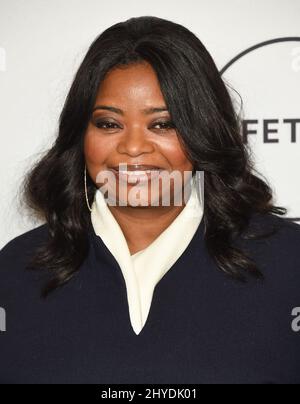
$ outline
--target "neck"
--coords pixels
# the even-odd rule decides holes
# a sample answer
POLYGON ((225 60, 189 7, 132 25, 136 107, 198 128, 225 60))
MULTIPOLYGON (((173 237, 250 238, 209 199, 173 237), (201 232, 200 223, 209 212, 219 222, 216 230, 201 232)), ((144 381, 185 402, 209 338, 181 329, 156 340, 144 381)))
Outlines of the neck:
POLYGON ((133 254, 145 248, 150 244, 168 227, 184 208, 185 204, 181 206, 168 206, 146 207, 116 206, 108 206, 119 225, 122 230, 128 244, 129 249, 132 255, 133 254))

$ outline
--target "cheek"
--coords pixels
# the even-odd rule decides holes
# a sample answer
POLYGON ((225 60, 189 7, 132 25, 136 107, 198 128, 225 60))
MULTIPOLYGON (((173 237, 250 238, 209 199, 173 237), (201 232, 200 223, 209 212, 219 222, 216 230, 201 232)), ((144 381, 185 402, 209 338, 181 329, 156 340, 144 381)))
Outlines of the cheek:
POLYGON ((87 167, 89 173, 95 184, 98 173, 104 169, 105 169, 106 163, 109 157, 113 152, 114 148, 114 144, 92 131, 87 131, 85 136, 84 143, 84 154, 87 167))
POLYGON ((99 166, 103 165, 113 149, 112 143, 103 138, 96 134, 92 131, 86 133, 84 141, 84 153, 87 164, 99 166))
POLYGON ((189 160, 184 150, 183 146, 177 138, 170 141, 161 143, 160 148, 161 152, 168 161, 170 166, 173 170, 184 171, 188 171, 193 169, 193 165, 189 160))

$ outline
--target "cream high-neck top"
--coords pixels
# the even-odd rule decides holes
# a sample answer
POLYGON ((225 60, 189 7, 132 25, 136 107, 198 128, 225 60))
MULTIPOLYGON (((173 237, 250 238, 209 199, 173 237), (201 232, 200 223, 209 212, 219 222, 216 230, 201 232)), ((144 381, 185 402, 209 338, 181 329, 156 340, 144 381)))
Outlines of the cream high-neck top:
POLYGON ((179 214, 173 221, 149 246, 133 255, 131 255, 123 232, 117 221, 111 212, 104 197, 102 192, 98 189, 96 192, 94 201, 92 205, 91 218, 92 224, 96 234, 100 237, 117 261, 122 271, 126 286, 128 305, 131 324, 135 333, 139 334, 146 322, 150 310, 154 289, 156 285, 164 275, 173 265, 187 248, 195 233, 203 217, 203 196, 200 188, 195 180, 192 176, 190 196, 185 206, 179 214), (197 192, 198 187, 199 195, 197 192))

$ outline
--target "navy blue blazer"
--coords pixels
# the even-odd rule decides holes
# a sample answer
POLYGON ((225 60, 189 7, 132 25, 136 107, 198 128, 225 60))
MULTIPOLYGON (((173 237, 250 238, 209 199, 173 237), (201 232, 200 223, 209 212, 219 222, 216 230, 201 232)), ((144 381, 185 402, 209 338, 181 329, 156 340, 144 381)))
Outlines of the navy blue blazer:
POLYGON ((251 223, 267 226, 275 224, 281 229, 276 235, 262 240, 242 242, 265 276, 265 281, 250 279, 244 284, 232 279, 220 270, 209 256, 204 243, 204 226, 202 221, 189 246, 156 286, 147 322, 139 335, 135 335, 130 322, 125 283, 117 261, 91 227, 89 233, 90 247, 88 256, 78 272, 67 284, 51 293, 46 299, 40 298, 41 287, 44 283, 42 272, 24 270, 27 261, 38 244, 49 236, 46 223, 13 239, 0 251, 0 305, 6 312, 6 331, 0 331, 0 383, 168 383, 225 384, 293 384, 300 383, 300 319, 296 317, 300 312, 300 226, 271 214, 253 217, 251 223))

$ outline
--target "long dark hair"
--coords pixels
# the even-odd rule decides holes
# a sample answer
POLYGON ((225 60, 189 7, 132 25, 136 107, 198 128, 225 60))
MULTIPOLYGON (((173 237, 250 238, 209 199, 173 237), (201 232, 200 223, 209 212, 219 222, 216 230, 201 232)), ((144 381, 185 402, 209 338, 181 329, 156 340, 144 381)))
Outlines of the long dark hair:
MULTIPOLYGON (((105 75, 112 68, 147 61, 155 70, 171 117, 180 135, 180 139, 195 170, 204 170, 205 203, 204 208, 205 241, 208 251, 220 269, 237 279, 246 280, 246 273, 259 277, 263 276, 252 259, 232 242, 239 234, 246 238, 255 238, 257 234, 243 234, 254 214, 273 213, 283 215, 287 209, 272 205, 272 190, 265 180, 256 175, 249 148, 242 141, 240 119, 233 107, 233 102, 212 58, 200 40, 188 29, 176 23, 156 17, 144 16, 118 23, 108 28, 93 41, 76 74, 59 118, 58 135, 53 145, 25 176, 23 186, 26 204, 45 219, 50 234, 46 243, 38 248, 27 268, 47 268, 53 275, 42 292, 43 297, 69 280, 80 267, 87 255, 89 247, 88 230, 90 223, 90 212, 85 204, 83 181, 84 164, 83 139, 96 97, 99 86, 105 75)), ((88 175, 87 181, 88 197, 91 202, 97 188, 88 175)))

